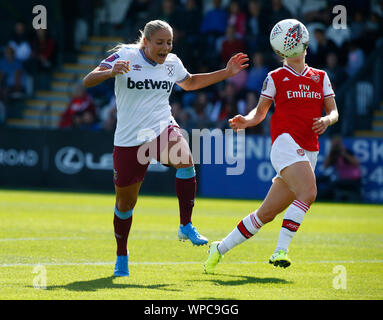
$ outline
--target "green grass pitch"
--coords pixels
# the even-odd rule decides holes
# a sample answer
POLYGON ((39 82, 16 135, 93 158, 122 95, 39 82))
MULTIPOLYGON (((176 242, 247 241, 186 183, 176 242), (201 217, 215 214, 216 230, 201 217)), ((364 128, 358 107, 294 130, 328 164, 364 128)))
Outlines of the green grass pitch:
MULTIPOLYGON (((113 225, 114 194, 96 194, 0 190, 0 299, 75 299, 186 300, 221 299, 225 300, 318 299, 366 299, 381 300, 383 296, 383 206, 369 205, 314 203, 290 247, 289 255, 293 262, 288 269, 275 268, 267 263, 275 247, 282 220, 282 215, 263 227, 256 236, 226 254, 214 275, 203 274, 203 263, 207 257, 208 247, 193 247, 190 242, 181 242, 176 238, 179 224, 177 197, 158 197, 140 196, 135 210, 129 243, 130 257, 130 278, 112 278, 115 258, 115 245, 113 225)), ((229 233, 241 219, 259 206, 259 201, 204 199, 196 199, 193 222, 201 233, 213 241, 221 239, 229 233)))

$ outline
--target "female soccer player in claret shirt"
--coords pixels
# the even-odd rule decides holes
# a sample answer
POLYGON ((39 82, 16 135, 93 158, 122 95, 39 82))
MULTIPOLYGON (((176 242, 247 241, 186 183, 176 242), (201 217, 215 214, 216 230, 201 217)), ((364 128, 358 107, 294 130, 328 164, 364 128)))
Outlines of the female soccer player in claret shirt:
POLYGON ((256 107, 246 116, 238 115, 229 120, 230 126, 236 131, 257 125, 264 120, 273 100, 275 105, 275 111, 271 119, 271 133, 272 145, 270 157, 273 166, 277 173, 265 199, 259 208, 240 221, 236 228, 221 241, 214 242, 210 245, 209 256, 204 265, 205 273, 213 273, 217 265, 225 253, 256 234, 264 224, 271 222, 276 216, 287 208, 283 221, 275 251, 269 259, 270 264, 286 268, 292 263, 287 255, 289 244, 303 220, 304 216, 316 198, 316 180, 314 172, 319 150, 318 135, 323 134, 328 127, 338 121, 338 113, 333 91, 328 77, 325 71, 312 68, 305 63, 306 49, 302 55, 292 58, 286 58, 282 67, 270 72, 265 80, 259 101, 256 107), (324 108, 326 116, 322 116, 324 108))
POLYGON ((87 75, 83 81, 86 87, 94 86, 114 76, 117 111, 117 123, 114 139, 113 164, 116 199, 114 214, 114 228, 117 245, 117 258, 114 272, 114 276, 129 276, 128 262, 129 252, 127 247, 128 237, 132 222, 132 216, 140 188, 151 159, 154 158, 162 163, 176 168, 176 193, 179 201, 180 221, 178 236, 180 240, 189 240, 195 245, 205 245, 209 240, 199 234, 191 222, 192 211, 196 194, 196 182, 194 165, 190 149, 171 113, 169 98, 175 82, 186 91, 200 89, 231 77, 248 67, 246 54, 240 53, 231 58, 224 69, 209 73, 199 74, 190 74, 176 55, 172 53, 173 31, 169 24, 160 20, 147 22, 138 43, 117 46, 115 52, 100 63, 100 65, 87 75), (175 157, 174 153, 181 154, 180 158, 175 157))

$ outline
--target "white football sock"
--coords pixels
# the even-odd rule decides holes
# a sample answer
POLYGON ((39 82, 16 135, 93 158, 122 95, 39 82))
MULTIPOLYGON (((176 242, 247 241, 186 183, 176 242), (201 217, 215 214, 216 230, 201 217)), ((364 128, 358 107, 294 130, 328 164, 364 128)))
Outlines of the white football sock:
POLYGON ((303 220, 305 214, 310 207, 303 202, 299 200, 295 200, 288 208, 284 216, 282 225, 277 244, 275 251, 276 252, 279 250, 283 250, 287 252, 291 241, 303 220))
POLYGON ((217 248, 219 252, 223 255, 230 250, 241 243, 255 235, 263 225, 263 224, 260 220, 257 215, 257 210, 240 221, 236 228, 228 235, 221 241, 217 248))

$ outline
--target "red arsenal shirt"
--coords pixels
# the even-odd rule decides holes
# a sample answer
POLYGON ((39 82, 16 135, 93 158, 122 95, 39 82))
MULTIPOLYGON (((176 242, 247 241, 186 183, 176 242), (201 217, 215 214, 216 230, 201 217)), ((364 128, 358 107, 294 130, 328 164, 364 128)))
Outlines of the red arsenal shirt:
POLYGON ((298 145, 304 149, 310 151, 319 151, 318 135, 312 129, 314 118, 321 117, 323 112, 324 100, 329 97, 335 96, 329 79, 325 71, 306 66, 301 74, 296 72, 293 68, 285 64, 284 66, 269 73, 263 85, 261 96, 273 100, 275 105, 275 111, 271 118, 271 138, 273 143, 281 133, 289 133, 298 145))

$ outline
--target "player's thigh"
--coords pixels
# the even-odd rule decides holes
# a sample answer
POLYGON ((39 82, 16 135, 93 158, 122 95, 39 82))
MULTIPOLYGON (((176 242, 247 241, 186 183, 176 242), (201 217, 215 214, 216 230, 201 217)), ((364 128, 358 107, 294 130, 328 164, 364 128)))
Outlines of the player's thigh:
POLYGON ((116 185, 115 184, 116 201, 116 205, 118 210, 122 212, 125 212, 131 210, 135 207, 142 182, 138 182, 131 185, 124 187, 120 187, 116 185))
POLYGON ((257 213, 258 216, 263 223, 267 223, 273 220, 275 217, 277 215, 286 209, 295 199, 295 195, 288 186, 281 178, 278 177, 273 180, 273 183, 268 192, 264 200, 258 210, 257 213))
POLYGON ((314 172, 312 167, 309 161, 300 161, 302 162, 297 162, 283 169, 280 174, 292 192, 295 194, 296 198, 310 205, 315 199, 317 190, 316 187, 316 180, 314 172))
POLYGON ((161 152, 160 157, 160 162, 174 167, 178 169, 179 168, 189 167, 193 165, 193 159, 191 151, 189 145, 184 137, 180 136, 175 140, 170 140, 166 148, 161 152))

